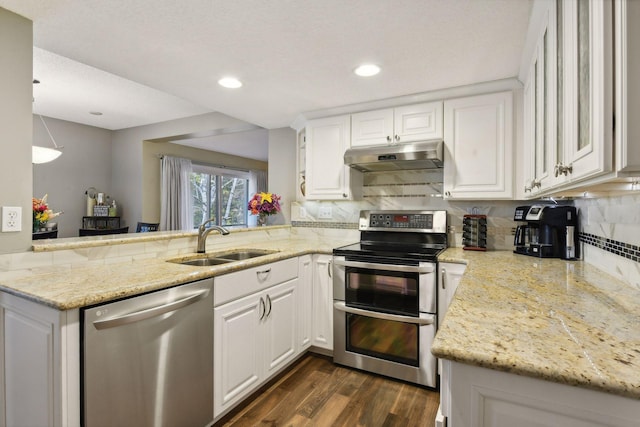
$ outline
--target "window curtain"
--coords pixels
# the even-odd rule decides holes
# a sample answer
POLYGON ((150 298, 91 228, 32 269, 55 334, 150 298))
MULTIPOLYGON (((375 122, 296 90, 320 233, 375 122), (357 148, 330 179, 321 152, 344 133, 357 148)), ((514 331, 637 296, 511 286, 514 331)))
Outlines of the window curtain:
POLYGON ((255 182, 255 192, 268 192, 267 172, 262 170, 252 170, 251 173, 252 177, 252 181, 255 182))
POLYGON ((190 160, 168 156, 163 156, 161 163, 161 205, 160 230, 189 230, 193 229, 193 218, 191 202, 190 185, 190 176, 192 172, 192 164, 190 160))

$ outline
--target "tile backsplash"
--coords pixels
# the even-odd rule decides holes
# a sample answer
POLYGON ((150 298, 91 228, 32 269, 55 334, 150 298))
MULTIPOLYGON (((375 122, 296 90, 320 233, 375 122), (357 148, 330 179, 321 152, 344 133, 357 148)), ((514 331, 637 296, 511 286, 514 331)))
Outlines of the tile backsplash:
POLYGON ((640 288, 640 266, 638 250, 640 246, 640 193, 636 192, 624 196, 606 197, 591 199, 575 199, 575 204, 579 209, 581 217, 581 240, 584 260, 589 263, 612 275, 640 288))
POLYGON ((515 207, 523 203, 514 201, 451 201, 442 199, 443 170, 421 170, 390 172, 368 172, 363 175, 363 196, 361 201, 315 201, 293 202, 291 216, 292 226, 296 227, 357 228, 360 210, 446 210, 448 214, 448 222, 450 230, 449 239, 449 246, 462 246, 462 216, 472 212, 488 215, 488 229, 487 248, 497 250, 509 250, 513 248, 512 230, 514 226, 513 215, 515 207), (330 218, 321 218, 321 209, 324 214, 330 212, 330 218))

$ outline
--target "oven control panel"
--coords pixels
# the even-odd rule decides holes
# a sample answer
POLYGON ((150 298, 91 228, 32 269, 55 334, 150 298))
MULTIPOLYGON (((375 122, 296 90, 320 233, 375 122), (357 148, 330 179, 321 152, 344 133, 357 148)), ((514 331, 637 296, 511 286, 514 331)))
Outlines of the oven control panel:
POLYGON ((406 231, 415 231, 419 230, 439 233, 446 232, 446 211, 405 211, 401 212, 383 211, 361 211, 359 228, 361 231, 366 230, 406 231))

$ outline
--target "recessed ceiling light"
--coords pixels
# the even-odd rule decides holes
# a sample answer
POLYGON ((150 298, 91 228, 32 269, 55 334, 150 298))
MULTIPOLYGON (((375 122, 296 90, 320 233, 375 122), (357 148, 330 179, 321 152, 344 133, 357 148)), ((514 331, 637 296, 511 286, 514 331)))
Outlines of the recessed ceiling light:
POLYGON ((366 77, 377 75, 380 71, 380 67, 374 64, 363 64, 354 70, 354 73, 359 76, 366 77))
POLYGON ((237 79, 238 78, 230 77, 226 77, 221 79, 217 82, 222 86, 228 88, 238 88, 242 86, 242 82, 237 79))
POLYGON ((99 116, 103 115, 103 113, 98 111, 90 111, 89 113, 92 115, 99 116))

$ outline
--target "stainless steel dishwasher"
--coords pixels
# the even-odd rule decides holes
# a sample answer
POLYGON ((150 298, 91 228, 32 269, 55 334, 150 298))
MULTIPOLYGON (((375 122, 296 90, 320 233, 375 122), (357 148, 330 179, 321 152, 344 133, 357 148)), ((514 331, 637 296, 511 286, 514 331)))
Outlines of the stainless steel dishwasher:
POLYGON ((213 279, 208 279, 83 310, 83 401, 82 414, 84 427, 107 426, 204 426, 213 423, 213 279))

